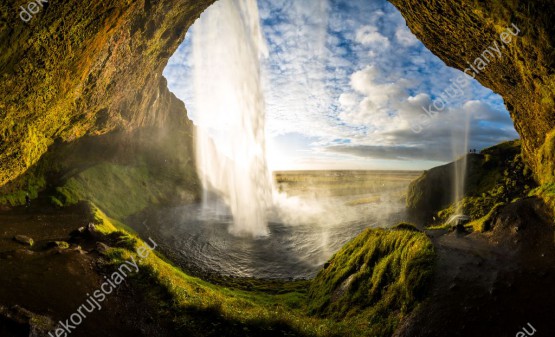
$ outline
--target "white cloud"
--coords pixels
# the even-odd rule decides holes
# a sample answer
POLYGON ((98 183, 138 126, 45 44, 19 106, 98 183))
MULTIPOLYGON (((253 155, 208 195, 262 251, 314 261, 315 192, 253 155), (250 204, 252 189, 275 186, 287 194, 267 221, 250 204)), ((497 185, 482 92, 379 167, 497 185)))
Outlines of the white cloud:
MULTIPOLYGON (((348 163, 354 163, 363 158, 379 158, 391 160, 402 158, 437 160, 448 160, 452 155, 452 138, 460 134, 468 115, 473 147, 478 148, 517 136, 507 112, 498 96, 474 82, 465 89, 463 95, 450 101, 448 107, 435 118, 426 120, 427 128, 417 135, 410 129, 426 117, 422 107, 428 105, 461 73, 448 67, 421 44, 408 29, 400 13, 386 1, 259 0, 260 14, 264 22, 263 30, 270 49, 270 56, 265 65, 265 89, 267 124, 267 133, 273 137, 295 133, 304 136, 307 143, 303 150, 307 157, 329 162, 336 158, 356 158, 348 163)), ((195 114, 189 78, 189 48, 185 43, 171 59, 164 73, 172 90, 187 103, 188 109, 195 114)))
POLYGON ((379 32, 377 27, 367 25, 369 26, 364 26, 358 29, 356 33, 356 41, 360 43, 365 46, 369 46, 375 48, 388 48, 390 44, 389 39, 383 35, 379 32))
POLYGON ((399 26, 396 31, 395 33, 396 41, 403 46, 408 47, 417 45, 419 42, 418 40, 406 26, 399 26))
POLYGON ((342 93, 339 98, 339 102, 343 108, 348 109, 349 109, 355 106, 358 102, 358 97, 356 94, 350 93, 342 93))

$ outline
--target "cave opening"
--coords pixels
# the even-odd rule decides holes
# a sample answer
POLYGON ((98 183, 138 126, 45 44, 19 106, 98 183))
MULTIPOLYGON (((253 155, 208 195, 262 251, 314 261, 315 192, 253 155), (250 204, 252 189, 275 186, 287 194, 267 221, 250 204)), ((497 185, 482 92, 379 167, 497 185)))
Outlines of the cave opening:
MULTIPOLYGON (((270 278, 309 277, 342 245, 366 227, 386 227, 408 218, 403 197, 409 182, 425 170, 458 158, 466 158, 466 153, 518 137, 501 98, 461 72, 447 66, 427 49, 410 31, 398 10, 386 0, 366 1, 317 0, 299 2, 291 1, 220 0, 205 11, 192 27, 164 70, 170 90, 186 103, 188 114, 196 126, 197 167, 204 186, 203 205, 189 205, 164 214, 152 214, 152 219, 173 235, 184 238, 171 243, 178 252, 198 260, 198 267, 238 276, 260 276, 270 278), (215 263, 206 266, 206 255, 215 263)), ((453 173, 457 177, 452 188, 455 201, 463 194, 466 162, 459 161, 453 173)))

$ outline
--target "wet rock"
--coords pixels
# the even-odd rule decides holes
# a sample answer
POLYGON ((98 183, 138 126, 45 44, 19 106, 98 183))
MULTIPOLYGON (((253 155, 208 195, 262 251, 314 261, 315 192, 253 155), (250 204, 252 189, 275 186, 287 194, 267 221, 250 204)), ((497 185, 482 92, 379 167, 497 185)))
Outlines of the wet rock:
POLYGON ((86 233, 92 237, 92 238, 97 239, 97 240, 102 238, 102 233, 99 232, 96 228, 95 224, 94 223, 90 223, 87 225, 86 232, 86 233))
POLYGON ((27 236, 23 235, 15 235, 13 239, 18 242, 25 245, 33 246, 34 242, 35 241, 31 238, 27 236))
POLYGON ((83 236, 84 235, 86 231, 86 227, 84 226, 83 226, 77 229, 72 231, 70 234, 71 238, 83 236))
POLYGON ((67 251, 76 252, 80 254, 87 254, 87 251, 83 250, 81 246, 79 245, 78 245, 64 251, 67 251))
POLYGON ((97 242, 96 246, 96 250, 102 255, 105 255, 108 250, 112 248, 101 242, 97 242))
POLYGON ((63 249, 67 249, 70 247, 69 243, 68 243, 64 241, 52 241, 47 244, 47 247, 52 248, 63 249))

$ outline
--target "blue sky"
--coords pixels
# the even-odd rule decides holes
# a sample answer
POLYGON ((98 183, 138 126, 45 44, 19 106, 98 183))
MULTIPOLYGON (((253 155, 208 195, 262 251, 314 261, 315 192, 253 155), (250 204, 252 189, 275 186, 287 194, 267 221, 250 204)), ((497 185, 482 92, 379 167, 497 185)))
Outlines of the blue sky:
MULTIPOLYGON (((469 147, 479 149, 518 137, 501 98, 475 81, 466 86, 461 94, 449 100, 445 109, 431 120, 417 133, 413 131, 421 119, 426 106, 445 91, 462 72, 448 67, 428 50, 413 36, 399 12, 385 0, 346 1, 340 0, 258 0, 263 33, 269 49, 269 57, 263 61, 263 85, 266 104, 266 128, 269 165, 275 169, 426 169, 452 160, 454 152, 466 152, 466 148, 460 146, 465 123, 469 124, 470 136, 469 147)), ((164 72, 171 90, 186 103, 191 119, 195 119, 192 73, 191 37, 195 26, 170 60, 164 72)), ((489 45, 490 41, 484 41, 484 50, 489 45)))

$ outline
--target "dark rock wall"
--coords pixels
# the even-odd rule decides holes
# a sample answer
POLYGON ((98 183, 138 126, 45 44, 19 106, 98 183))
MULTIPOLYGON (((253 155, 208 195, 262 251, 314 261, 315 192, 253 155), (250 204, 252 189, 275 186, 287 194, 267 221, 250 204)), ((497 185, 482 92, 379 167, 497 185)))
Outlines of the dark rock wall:
POLYGON ((182 41, 188 28, 212 0, 156 0, 127 1, 115 0, 91 1, 50 1, 26 23, 20 18, 21 6, 27 6, 28 0, 10 0, 0 3, 0 41, 3 51, 0 59, 0 186, 15 179, 36 163, 55 141, 69 142, 87 135, 99 135, 115 130, 131 131, 138 128, 181 124, 185 129, 193 127, 186 117, 185 109, 169 91, 161 74, 169 58, 182 41))

